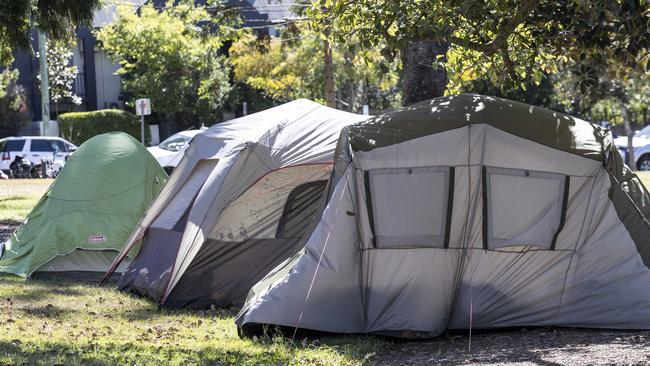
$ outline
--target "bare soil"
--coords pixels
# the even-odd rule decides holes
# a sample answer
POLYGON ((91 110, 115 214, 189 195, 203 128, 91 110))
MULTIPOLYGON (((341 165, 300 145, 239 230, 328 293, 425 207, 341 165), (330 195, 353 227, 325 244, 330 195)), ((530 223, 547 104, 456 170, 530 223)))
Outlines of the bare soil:
POLYGON ((424 342, 394 342, 386 346, 378 357, 376 365, 559 365, 650 365, 650 331, 623 331, 561 328, 557 329, 542 328, 531 330, 515 330, 503 332, 485 332, 473 335, 471 339, 471 351, 469 335, 457 335, 424 342))

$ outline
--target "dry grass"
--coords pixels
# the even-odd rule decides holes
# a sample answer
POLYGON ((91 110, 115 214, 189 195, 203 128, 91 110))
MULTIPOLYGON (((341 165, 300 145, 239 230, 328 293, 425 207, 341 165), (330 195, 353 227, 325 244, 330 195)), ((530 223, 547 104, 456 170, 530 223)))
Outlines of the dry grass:
POLYGON ((50 179, 13 179, 9 180, 0 180, 0 219, 8 219, 22 221, 42 196, 53 181, 50 179))

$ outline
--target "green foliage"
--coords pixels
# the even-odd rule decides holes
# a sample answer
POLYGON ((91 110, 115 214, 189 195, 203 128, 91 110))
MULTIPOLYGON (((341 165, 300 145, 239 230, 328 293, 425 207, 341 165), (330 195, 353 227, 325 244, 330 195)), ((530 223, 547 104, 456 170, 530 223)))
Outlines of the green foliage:
MULTIPOLYGON (((118 131, 125 132, 139 140, 141 131, 140 120, 134 115, 126 111, 114 109, 107 109, 88 112, 74 112, 61 114, 58 118, 60 134, 64 138, 77 145, 81 144, 87 140, 99 134, 118 131)), ((145 141, 149 141, 149 128, 145 125, 145 141)))
POLYGON ((227 17, 218 11, 213 16, 202 6, 195 6, 193 1, 187 0, 161 10, 149 5, 142 6, 136 14, 132 7, 120 7, 118 21, 101 29, 96 35, 103 49, 113 61, 121 65, 117 73, 121 75, 122 89, 128 98, 127 104, 132 106, 136 98, 147 97, 151 99, 153 111, 161 122, 182 128, 204 122, 210 124, 220 112, 231 88, 227 63, 219 51, 224 41, 231 38, 234 32, 227 17))
MULTIPOLYGON (((325 103, 324 80, 323 41, 317 33, 305 27, 294 27, 284 31, 281 38, 259 39, 253 34, 245 34, 230 47, 230 59, 236 80, 244 82, 268 96, 279 101, 288 101, 299 98, 306 98, 325 103)), ((381 56, 377 49, 373 49, 354 54, 344 52, 334 47, 332 56, 335 75, 335 88, 338 108, 359 111, 362 104, 369 104, 376 110, 390 109, 398 104, 399 94, 395 90, 398 80, 397 71, 399 67, 399 62, 389 62, 381 56)))
POLYGON ((650 75, 641 68, 639 63, 632 62, 625 65, 586 58, 581 63, 562 68, 553 78, 558 100, 562 100, 566 107, 570 107, 583 116, 593 120, 602 121, 607 121, 614 124, 624 123, 621 108, 621 102, 629 112, 630 122, 642 126, 648 123, 650 119, 650 114, 648 110, 650 106, 650 75))
POLYGON ((8 69, 0 72, 0 127, 9 135, 15 134, 18 130, 30 120, 30 116, 28 111, 24 88, 17 84, 19 74, 18 70, 8 69))
POLYGON ((639 62, 648 66, 650 41, 650 4, 646 1, 612 0, 587 0, 583 1, 565 0, 489 0, 481 1, 431 0, 409 1, 375 0, 317 0, 308 12, 309 16, 324 36, 330 37, 333 42, 355 49, 368 49, 384 43, 386 54, 394 54, 415 40, 426 39, 444 41, 450 45, 446 63, 443 57, 431 67, 446 67, 451 81, 451 92, 457 90, 466 74, 471 72, 500 86, 506 84, 523 87, 522 83, 529 80, 539 83, 545 75, 552 74, 563 64, 580 63, 586 56, 626 65, 641 56, 639 62))
POLYGON ((0 48, 0 65, 8 65, 12 60, 11 50, 18 48, 30 49, 29 31, 33 26, 37 26, 53 39, 65 39, 71 36, 78 25, 92 23, 94 11, 100 7, 101 0, 88 0, 84 1, 70 0, 45 1, 33 0, 0 0, 0 48))

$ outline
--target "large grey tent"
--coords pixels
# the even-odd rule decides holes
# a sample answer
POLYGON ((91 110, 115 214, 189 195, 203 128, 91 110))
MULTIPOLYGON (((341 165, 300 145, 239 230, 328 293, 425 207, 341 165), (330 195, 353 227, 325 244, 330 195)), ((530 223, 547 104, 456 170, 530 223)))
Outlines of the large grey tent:
POLYGON ((140 252, 127 269, 119 284, 120 288, 151 297, 167 307, 200 307, 243 303, 248 290, 271 269, 296 252, 302 235, 315 215, 332 169, 334 150, 342 128, 368 117, 336 110, 311 101, 302 99, 244 117, 216 125, 195 137, 161 193, 148 209, 113 265, 114 268, 140 238, 144 238, 140 252))
POLYGON ((522 326, 554 326, 650 329, 650 196, 636 176, 623 163, 608 131, 576 118, 508 100, 472 95, 458 95, 426 101, 347 127, 341 134, 328 201, 313 231, 305 235, 304 248, 254 286, 236 322, 244 333, 270 325, 344 333, 376 333, 407 337, 438 335, 448 329, 487 328, 522 326))

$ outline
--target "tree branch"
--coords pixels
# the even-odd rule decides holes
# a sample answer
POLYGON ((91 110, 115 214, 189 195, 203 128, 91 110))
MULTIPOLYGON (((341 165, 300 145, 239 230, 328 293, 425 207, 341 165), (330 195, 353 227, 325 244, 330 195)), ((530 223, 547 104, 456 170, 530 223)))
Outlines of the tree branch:
POLYGON ((507 39, 517 26, 523 22, 526 19, 539 3, 537 0, 525 0, 522 5, 517 11, 514 16, 507 20, 495 38, 490 42, 486 44, 477 43, 468 39, 466 39, 450 35, 450 42, 485 54, 489 56, 499 52, 503 55, 504 46, 507 42, 507 39))

